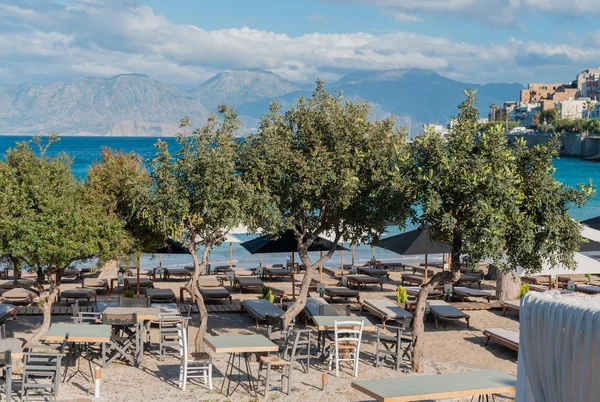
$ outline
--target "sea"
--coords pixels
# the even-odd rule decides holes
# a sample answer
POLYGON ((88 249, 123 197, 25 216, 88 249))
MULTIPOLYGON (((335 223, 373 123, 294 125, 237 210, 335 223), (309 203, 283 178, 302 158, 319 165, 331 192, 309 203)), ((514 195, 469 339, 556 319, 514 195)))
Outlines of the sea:
MULTIPOLYGON (((100 158, 100 152, 104 146, 126 152, 134 152, 146 159, 153 157, 156 153, 155 144, 159 138, 151 137, 80 137, 68 136, 51 145, 47 151, 47 155, 55 155, 64 152, 73 158, 72 171, 77 178, 83 180, 89 166, 100 158)), ((589 161, 573 158, 556 158, 554 162, 555 176, 559 181, 569 185, 592 182, 595 186, 600 186, 600 162, 589 161)), ((371 259, 374 254, 379 261, 400 261, 421 260, 424 256, 405 256, 401 258, 396 254, 377 247, 373 249, 368 245, 356 245, 353 251, 338 252, 324 265, 334 265, 354 263, 361 264, 371 259)), ((262 264, 285 263, 291 256, 287 254, 250 255, 240 244, 259 235, 252 233, 243 233, 234 235, 241 243, 231 243, 233 253, 233 264, 239 267, 254 267, 259 265, 259 259, 262 258, 262 264)), ((142 260, 142 268, 152 268, 159 265, 170 267, 178 267, 192 264, 191 257, 187 255, 167 254, 148 254, 142 260)), ((570 213, 574 219, 583 220, 600 215, 600 197, 597 191, 595 195, 584 207, 571 209, 570 213)), ((229 265, 229 242, 212 250, 209 258, 212 265, 229 265)), ((32 137, 22 136, 6 136, 0 136, 0 157, 4 157, 5 152, 19 142, 29 141, 32 137)), ((175 152, 178 148, 174 137, 161 138, 175 152)), ((390 236, 400 233, 399 228, 389 226, 384 236, 390 236)), ((319 257, 318 253, 309 253, 313 262, 319 257)), ((84 261, 79 264, 92 265, 95 261, 84 261)), ((441 260, 441 256, 437 257, 431 256, 430 261, 441 260)), ((349 249, 350 245, 344 245, 349 249)))

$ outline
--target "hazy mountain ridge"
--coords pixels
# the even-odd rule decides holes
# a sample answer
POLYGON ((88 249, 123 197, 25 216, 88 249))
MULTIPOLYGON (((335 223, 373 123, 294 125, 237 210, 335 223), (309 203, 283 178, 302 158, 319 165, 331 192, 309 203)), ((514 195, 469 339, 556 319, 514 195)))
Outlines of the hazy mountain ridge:
MULTIPOLYGON (((298 96, 310 96, 314 85, 307 86, 286 80, 270 72, 258 70, 224 72, 215 76, 186 93, 172 86, 139 74, 121 75, 107 79, 85 78, 45 85, 24 84, 16 86, 0 86, 0 134, 30 134, 56 131, 63 135, 172 135, 176 133, 179 119, 189 115, 197 126, 204 123, 209 111, 215 111, 218 104, 226 103, 234 107, 248 130, 256 127, 261 115, 268 110, 268 105, 273 99, 281 104, 285 111, 298 96)), ((365 71, 349 74, 326 86, 331 91, 343 91, 346 97, 367 100, 373 104, 375 115, 379 118, 392 114, 397 115, 400 124, 407 124, 409 115, 413 134, 425 123, 438 122, 444 124, 457 112, 457 106, 463 99, 462 91, 467 88, 477 88, 481 114, 486 115, 491 102, 498 104, 518 96, 521 85, 500 83, 480 85, 458 82, 431 71, 415 70, 365 71)))

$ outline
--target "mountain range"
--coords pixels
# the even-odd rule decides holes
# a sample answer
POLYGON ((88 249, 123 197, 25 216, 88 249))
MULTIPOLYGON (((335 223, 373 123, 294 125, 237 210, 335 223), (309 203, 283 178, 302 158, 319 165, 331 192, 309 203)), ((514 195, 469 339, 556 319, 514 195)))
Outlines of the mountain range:
MULTIPOLYGON (((228 104, 236 109, 247 130, 255 129, 262 114, 268 110, 268 105, 273 99, 285 109, 290 107, 298 96, 310 96, 313 86, 289 81, 273 73, 261 70, 245 70, 220 73, 187 92, 141 74, 125 74, 106 79, 100 78, 81 78, 68 82, 59 82, 46 85, 23 84, 12 86, 0 86, 0 134, 40 134, 55 131, 62 135, 119 135, 165 136, 176 134, 180 117, 189 116, 196 125, 204 123, 209 113, 215 111, 219 104, 228 104)), ((410 70, 364 71, 350 74, 326 86, 332 92, 342 91, 347 98, 367 100, 372 104, 375 117, 380 118, 394 113, 402 125, 409 122, 413 133, 419 130, 423 124, 437 122, 445 125, 457 111, 457 106, 464 98, 461 91, 468 88, 477 89, 481 114, 486 115, 491 103, 499 104, 517 97, 523 85, 501 83, 480 85, 455 81, 428 70, 410 69, 410 70)))

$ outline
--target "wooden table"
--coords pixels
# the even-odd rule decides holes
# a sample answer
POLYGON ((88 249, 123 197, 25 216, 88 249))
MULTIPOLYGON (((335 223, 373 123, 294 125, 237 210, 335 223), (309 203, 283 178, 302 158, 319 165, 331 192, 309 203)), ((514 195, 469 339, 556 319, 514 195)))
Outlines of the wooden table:
MULTIPOLYGON (((240 373, 240 377, 246 374, 250 391, 254 391, 251 379, 251 372, 248 360, 249 353, 265 353, 276 352, 279 350, 278 346, 263 335, 234 335, 230 336, 204 336, 205 343, 216 353, 229 353, 230 355, 225 373, 228 380, 228 385, 226 395, 228 398, 241 383, 241 379, 238 379, 236 386, 230 392, 231 380, 234 368, 240 373), (245 361, 245 368, 242 367, 241 362, 242 356, 245 361), (238 357, 238 365, 235 367, 235 358, 238 357)), ((224 380, 221 387, 221 393, 225 383, 224 380)))
POLYGON ((359 381, 352 382, 352 387, 380 402, 402 402, 445 399, 482 395, 490 395, 516 391, 516 378, 501 372, 493 370, 486 371, 420 376, 359 381))
POLYGON ((322 316, 316 315, 311 317, 313 322, 317 327, 318 335, 318 341, 317 350, 319 351, 324 350, 325 346, 325 331, 334 331, 335 327, 335 321, 363 321, 363 330, 376 330, 376 325, 372 324, 366 317, 360 316, 322 316))
POLYGON ((101 312, 108 315, 115 314, 137 314, 138 322, 151 321, 155 321, 160 314, 160 309, 155 307, 107 307, 101 312))

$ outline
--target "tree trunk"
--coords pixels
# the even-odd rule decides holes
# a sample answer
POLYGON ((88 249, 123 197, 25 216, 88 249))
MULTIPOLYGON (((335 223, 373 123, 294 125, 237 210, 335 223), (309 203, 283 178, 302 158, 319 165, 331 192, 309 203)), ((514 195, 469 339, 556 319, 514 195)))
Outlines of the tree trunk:
POLYGON ((199 312, 199 328, 195 338, 195 352, 201 352, 205 351, 204 339, 207 328, 208 315, 202 295, 200 292, 200 277, 207 264, 208 255, 211 245, 205 245, 202 258, 202 262, 199 262, 196 253, 194 244, 190 244, 189 248, 191 253, 194 265, 194 275, 187 285, 187 289, 192 297, 192 301, 196 304, 199 312))
MULTIPOLYGON (((41 326, 37 333, 26 343, 24 347, 27 347, 39 343, 40 340, 45 337, 49 330, 51 323, 51 312, 52 306, 58 294, 59 286, 51 286, 49 294, 43 291, 44 290, 40 291, 39 302, 39 306, 43 313, 43 321, 41 326)), ((41 284, 39 287, 43 287, 41 284)))
POLYGON ((117 260, 106 260, 98 269, 98 278, 103 279, 107 279, 114 278, 118 277, 118 264, 117 260))
POLYGON ((498 269, 497 272, 497 289, 496 291, 498 300, 501 302, 518 299, 517 298, 520 290, 521 282, 520 278, 516 276, 511 272, 498 269))
POLYGON ((298 254, 302 262, 306 268, 304 277, 303 278, 298 296, 293 304, 286 311, 281 317, 283 328, 286 328, 305 307, 309 291, 312 278, 317 264, 312 264, 307 254, 308 246, 302 245, 298 247, 298 254))
POLYGON ((424 343, 423 339, 424 329, 424 317, 426 304, 429 293, 437 287, 441 283, 450 282, 454 282, 459 279, 460 275, 452 269, 454 271, 448 271, 440 272, 434 275, 427 284, 422 287, 417 297, 413 322, 413 337, 412 360, 412 370, 418 373, 423 373, 424 369, 424 343))

